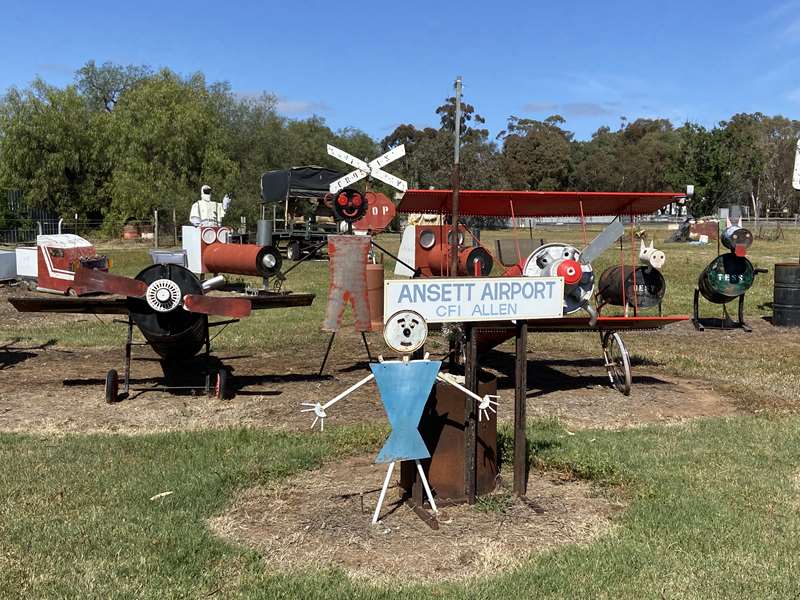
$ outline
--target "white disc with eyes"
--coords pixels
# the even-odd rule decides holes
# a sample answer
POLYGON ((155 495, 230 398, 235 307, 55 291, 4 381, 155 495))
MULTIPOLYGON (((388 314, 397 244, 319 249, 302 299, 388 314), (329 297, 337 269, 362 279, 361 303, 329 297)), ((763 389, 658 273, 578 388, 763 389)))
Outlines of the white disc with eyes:
POLYGON ((384 329, 384 338, 388 346, 393 350, 402 353, 412 353, 424 346, 428 333, 427 324, 421 315, 416 312, 408 310, 404 310, 393 314, 386 323, 384 329))

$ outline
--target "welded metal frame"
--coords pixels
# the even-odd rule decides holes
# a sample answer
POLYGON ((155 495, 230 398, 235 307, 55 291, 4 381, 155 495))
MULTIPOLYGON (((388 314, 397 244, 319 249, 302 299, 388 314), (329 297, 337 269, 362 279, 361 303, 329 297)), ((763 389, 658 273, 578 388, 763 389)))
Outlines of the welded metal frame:
MULTIPOLYGON (((207 315, 203 315, 204 323, 204 337, 202 359, 205 365, 203 385, 179 386, 170 386, 166 385, 132 388, 130 384, 131 375, 132 353, 133 346, 151 346, 149 341, 133 341, 134 324, 133 317, 129 314, 127 321, 115 321, 127 324, 127 330, 122 387, 122 393, 118 396, 117 400, 127 399, 132 391, 140 392, 184 390, 202 390, 208 396, 212 389, 211 383, 212 369, 210 364, 212 351, 211 347, 210 328, 239 322, 239 319, 232 319, 221 321, 209 322, 207 315)), ((225 369, 224 364, 220 370, 225 369)))

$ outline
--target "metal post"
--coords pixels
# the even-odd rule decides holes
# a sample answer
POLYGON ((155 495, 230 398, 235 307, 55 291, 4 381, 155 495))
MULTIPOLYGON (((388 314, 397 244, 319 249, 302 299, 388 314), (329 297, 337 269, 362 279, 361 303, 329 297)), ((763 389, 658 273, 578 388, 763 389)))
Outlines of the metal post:
POLYGON ((159 248, 159 234, 158 213, 158 209, 155 209, 154 212, 154 248, 159 248))
MULTIPOLYGON (((475 504, 477 492, 476 469, 477 441, 477 408, 475 399, 465 394, 465 418, 464 443, 465 455, 464 460, 465 480, 465 493, 468 504, 475 504)), ((477 394, 478 388, 477 339, 477 328, 469 322, 465 324, 466 344, 465 387, 477 394)))
POLYGON ((514 441, 513 480, 513 493, 518 496, 526 495, 527 455, 526 417, 527 371, 527 338, 528 326, 527 321, 517 321, 516 326, 515 394, 514 441))
POLYGON ((450 276, 457 276, 458 272, 458 240, 459 206, 460 170, 460 131, 461 107, 462 77, 458 76, 455 82, 455 105, 454 142, 454 162, 452 176, 452 216, 451 220, 452 226, 452 234, 450 264, 450 276))

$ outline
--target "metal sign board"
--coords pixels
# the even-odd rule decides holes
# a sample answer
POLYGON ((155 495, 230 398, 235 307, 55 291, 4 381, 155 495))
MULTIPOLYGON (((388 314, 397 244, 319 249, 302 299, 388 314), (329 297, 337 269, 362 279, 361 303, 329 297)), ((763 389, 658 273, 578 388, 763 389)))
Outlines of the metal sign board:
POLYGON ((355 168, 356 170, 331 183, 329 189, 331 193, 335 193, 348 186, 369 176, 379 180, 403 192, 407 190, 407 182, 393 175, 382 170, 384 166, 405 155, 404 145, 398 146, 367 163, 332 145, 328 144, 327 149, 328 154, 355 168))
POLYGON ((384 291, 384 323, 392 315, 401 310, 412 310, 418 313, 429 323, 491 321, 528 320, 562 317, 563 311, 564 284, 562 277, 498 277, 494 278, 438 278, 386 281, 384 291))
POLYGON ((370 192, 365 193, 368 205, 367 212, 364 217, 354 223, 353 228, 357 231, 370 231, 377 233, 385 229, 396 215, 396 211, 394 203, 382 193, 370 192))

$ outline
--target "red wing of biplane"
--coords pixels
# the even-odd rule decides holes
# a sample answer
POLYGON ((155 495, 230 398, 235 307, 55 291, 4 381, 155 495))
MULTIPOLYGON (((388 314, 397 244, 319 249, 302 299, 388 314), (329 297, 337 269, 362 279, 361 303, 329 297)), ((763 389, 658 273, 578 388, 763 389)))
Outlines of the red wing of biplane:
MULTIPOLYGON (((461 190, 459 194, 459 214, 466 216, 476 216, 518 218, 564 217, 622 215, 641 215, 650 214, 673 202, 685 198, 685 194, 670 192, 649 193, 629 192, 578 192, 461 190)), ((407 191, 396 209, 400 213, 419 213, 452 214, 452 190, 425 190, 413 189, 407 191)))

